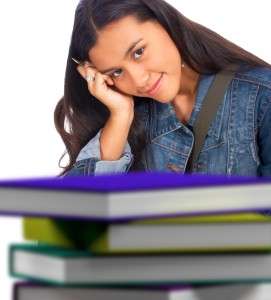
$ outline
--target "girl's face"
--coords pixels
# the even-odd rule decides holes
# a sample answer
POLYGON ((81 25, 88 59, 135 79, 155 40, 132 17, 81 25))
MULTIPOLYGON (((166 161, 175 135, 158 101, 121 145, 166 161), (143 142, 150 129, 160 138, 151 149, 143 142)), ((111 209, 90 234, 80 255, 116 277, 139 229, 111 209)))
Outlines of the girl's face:
POLYGON ((115 87, 121 92, 135 96, 152 98, 160 102, 165 103, 172 101, 178 93, 180 89, 181 75, 181 59, 180 54, 174 43, 166 31, 158 22, 153 21, 140 22, 133 16, 127 16, 118 21, 111 23, 99 32, 97 43, 89 52, 89 59, 97 70, 103 74, 110 75, 114 82, 115 87))

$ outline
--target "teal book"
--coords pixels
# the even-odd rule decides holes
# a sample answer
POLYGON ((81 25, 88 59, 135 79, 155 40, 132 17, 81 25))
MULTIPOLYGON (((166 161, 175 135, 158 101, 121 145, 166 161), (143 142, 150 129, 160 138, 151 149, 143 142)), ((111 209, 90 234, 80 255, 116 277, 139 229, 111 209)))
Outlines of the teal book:
POLYGON ((131 285, 138 286, 161 285, 222 283, 233 282, 270 280, 271 276, 271 253, 242 253, 212 254, 208 253, 204 254, 144 255, 124 255, 120 256, 100 255, 94 255, 86 251, 77 251, 41 245, 19 244, 15 244, 10 246, 9 256, 10 274, 14 277, 50 283, 66 285, 107 285, 120 286, 131 285))

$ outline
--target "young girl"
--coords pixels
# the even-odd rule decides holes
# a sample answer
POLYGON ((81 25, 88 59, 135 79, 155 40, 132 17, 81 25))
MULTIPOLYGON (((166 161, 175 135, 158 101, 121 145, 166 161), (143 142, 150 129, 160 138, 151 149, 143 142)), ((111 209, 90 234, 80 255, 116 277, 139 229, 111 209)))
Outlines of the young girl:
POLYGON ((135 171, 163 171, 184 173, 194 144, 193 126, 203 105, 203 101, 217 73, 233 64, 238 66, 234 76, 228 87, 210 126, 203 146, 196 162, 192 167, 192 172, 206 174, 249 175, 271 176, 271 66, 267 63, 225 39, 209 29, 186 18, 177 10, 162 0, 81 0, 77 7, 66 69, 64 97, 59 101, 55 110, 55 121, 56 127, 66 146, 69 157, 69 163, 60 175, 70 176, 135 171))

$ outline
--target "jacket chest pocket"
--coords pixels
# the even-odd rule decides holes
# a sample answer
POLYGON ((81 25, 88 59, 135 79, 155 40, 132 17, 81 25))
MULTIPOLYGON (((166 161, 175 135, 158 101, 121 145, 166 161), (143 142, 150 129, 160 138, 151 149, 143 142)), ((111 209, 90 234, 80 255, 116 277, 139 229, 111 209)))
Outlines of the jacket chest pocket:
POLYGON ((183 173, 184 171, 186 162, 191 150, 193 142, 193 136, 183 132, 179 129, 168 133, 153 140, 149 147, 147 158, 147 165, 148 169, 162 171, 183 173))

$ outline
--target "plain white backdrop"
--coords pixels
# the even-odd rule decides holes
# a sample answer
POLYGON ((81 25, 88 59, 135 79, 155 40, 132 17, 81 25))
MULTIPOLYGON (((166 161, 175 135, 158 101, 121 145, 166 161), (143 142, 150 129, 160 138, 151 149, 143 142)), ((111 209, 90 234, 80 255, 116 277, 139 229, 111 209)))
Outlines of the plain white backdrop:
MULTIPOLYGON (((64 150, 64 146, 54 127, 53 118, 53 109, 63 93, 64 73, 75 8, 78 0, 50 0, 44 1, 24 0, 0 1, 0 131, 1 142, 0 147, 0 179, 10 178, 54 176, 59 173, 58 160, 64 150)), ((221 1, 205 0, 168 0, 186 16, 210 28, 244 48, 271 63, 270 18, 270 11, 271 5, 269 0, 234 0, 221 1)), ((22 242, 21 220, 17 218, 2 217, 0 223, 0 300, 11 299, 11 289, 13 281, 9 278, 7 270, 7 246, 12 242, 22 242)))

